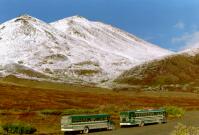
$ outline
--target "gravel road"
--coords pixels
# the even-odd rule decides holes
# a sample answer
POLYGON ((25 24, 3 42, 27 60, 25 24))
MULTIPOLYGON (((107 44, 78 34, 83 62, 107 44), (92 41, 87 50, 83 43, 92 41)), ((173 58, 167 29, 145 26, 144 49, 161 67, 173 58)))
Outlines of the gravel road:
POLYGON ((189 111, 191 112, 186 112, 185 116, 181 118, 173 120, 169 120, 168 123, 164 124, 160 124, 150 125, 142 127, 137 127, 123 128, 119 128, 112 131, 108 131, 94 132, 88 134, 91 135, 170 135, 171 133, 174 129, 177 124, 180 123, 191 126, 199 126, 199 111, 189 111))

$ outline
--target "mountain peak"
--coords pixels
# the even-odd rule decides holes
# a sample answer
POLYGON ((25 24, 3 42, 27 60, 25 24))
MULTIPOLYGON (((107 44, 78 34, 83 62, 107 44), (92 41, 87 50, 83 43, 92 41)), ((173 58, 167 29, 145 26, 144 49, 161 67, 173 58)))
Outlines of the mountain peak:
POLYGON ((85 19, 85 17, 78 15, 73 15, 75 16, 71 16, 71 18, 74 18, 85 19))
POLYGON ((28 14, 22 14, 20 15, 16 18, 23 17, 31 18, 33 17, 28 14))
POLYGON ((81 16, 77 15, 69 17, 68 17, 57 21, 57 22, 62 24, 62 25, 67 24, 71 25, 69 24, 73 24, 76 23, 74 24, 79 23, 88 23, 89 21, 89 20, 81 16))
POLYGON ((36 26, 42 23, 45 24, 43 23, 47 24, 46 23, 38 19, 27 14, 22 14, 24 15, 21 15, 17 17, 7 21, 1 24, 0 25, 1 26, 5 28, 6 26, 9 27, 7 26, 11 27, 8 29, 12 30, 16 29, 18 27, 22 27, 31 26, 35 25, 36 26))
POLYGON ((136 37, 136 36, 130 34, 124 31, 114 27, 100 22, 90 21, 83 17, 76 15, 78 16, 74 16, 70 17, 51 23, 52 26, 61 31, 78 39, 89 41, 89 43, 90 43, 97 48, 102 48, 106 50, 111 50, 117 54, 121 54, 121 50, 122 50, 127 53, 124 56, 131 59, 133 61, 138 57, 142 59, 148 59, 148 55, 147 54, 147 58, 145 58, 146 54, 145 55, 141 55, 139 54, 145 52, 151 56, 151 58, 158 56, 162 56, 163 55, 172 53, 172 52, 161 48, 155 45, 149 43, 136 37), (125 47, 130 48, 132 48, 132 51, 126 51, 125 47), (96 45, 96 43, 101 45, 100 46, 96 45), (117 50, 113 51, 113 48, 117 50))
POLYGON ((18 45, 16 46, 25 45, 23 46, 32 45, 37 45, 42 43, 43 44, 51 42, 51 44, 56 44, 54 43, 58 42, 58 39, 64 38, 65 34, 64 34, 60 32, 56 29, 47 23, 43 22, 43 21, 26 14, 19 16, 11 20, 9 20, 0 25, 0 36, 1 40, 0 44, 4 44, 8 43, 10 45, 12 44, 13 46, 18 45))
POLYGON ((24 15, 21 15, 13 20, 16 22, 20 21, 24 22, 31 21, 35 21, 39 20, 27 14, 22 14, 24 15))
POLYGON ((73 16, 65 18, 67 20, 87 20, 87 21, 89 20, 84 17, 79 15, 74 15, 76 16, 73 16))

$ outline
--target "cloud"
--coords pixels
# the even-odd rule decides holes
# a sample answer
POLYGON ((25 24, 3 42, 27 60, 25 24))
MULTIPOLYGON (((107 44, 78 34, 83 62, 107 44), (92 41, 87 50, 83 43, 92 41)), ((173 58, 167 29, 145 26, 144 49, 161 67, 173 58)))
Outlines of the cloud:
POLYGON ((175 44, 179 44, 183 47, 180 48, 181 50, 193 48, 199 48, 199 31, 197 31, 190 33, 186 33, 183 35, 179 37, 176 37, 172 38, 172 43, 175 44))
POLYGON ((174 26, 174 28, 179 29, 184 29, 185 28, 185 24, 181 21, 178 21, 174 26))

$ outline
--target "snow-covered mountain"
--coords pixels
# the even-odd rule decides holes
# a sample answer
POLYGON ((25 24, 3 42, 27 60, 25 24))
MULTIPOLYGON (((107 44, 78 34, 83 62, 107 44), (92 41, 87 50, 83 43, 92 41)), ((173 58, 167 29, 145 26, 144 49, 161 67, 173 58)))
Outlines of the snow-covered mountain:
POLYGON ((49 24, 46 23, 40 20, 27 15, 24 15, 6 22, 0 25, 0 72, 2 77, 11 74, 20 77, 39 79, 47 79, 68 82, 86 82, 99 84, 115 78, 125 70, 129 69, 134 66, 147 61, 171 54, 172 52, 153 45, 119 29, 113 27, 99 22, 93 22, 78 16, 71 17, 49 24))
POLYGON ((65 33, 72 36, 72 37, 80 39, 92 45, 92 47, 95 47, 100 50, 130 59, 132 63, 139 63, 147 60, 152 59, 166 55, 170 54, 172 52, 151 44, 132 35, 117 28, 115 28, 109 25, 104 24, 100 22, 96 22, 90 21, 80 16, 74 16, 72 17, 66 18, 62 20, 60 20, 56 22, 51 23, 52 26, 65 33))

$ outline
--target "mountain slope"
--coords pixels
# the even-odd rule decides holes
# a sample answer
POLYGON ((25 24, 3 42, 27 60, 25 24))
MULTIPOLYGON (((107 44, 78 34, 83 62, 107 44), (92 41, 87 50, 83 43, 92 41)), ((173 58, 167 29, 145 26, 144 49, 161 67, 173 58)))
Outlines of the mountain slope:
POLYGON ((189 50, 173 55, 157 60, 152 61, 135 67, 127 71, 126 71, 115 80, 116 83, 122 85, 120 84, 131 86, 138 86, 138 85, 144 89, 146 89, 151 88, 148 86, 151 86, 155 88, 153 89, 160 90, 164 87, 168 90, 186 90, 197 91, 199 92, 198 86, 199 82, 199 53, 198 49, 193 49, 195 50, 189 50))
POLYGON ((74 83, 93 83, 102 85, 102 83, 112 80, 124 71, 136 65, 146 61, 173 53, 171 52, 148 43, 120 30, 104 24, 96 22, 92 22, 77 16, 65 19, 51 24, 51 25, 33 17, 26 15, 24 15, 6 22, 0 25, 0 74, 2 77, 10 75, 14 75, 22 78, 26 78, 55 81, 58 81, 74 83))
POLYGON ((38 73, 46 75, 51 76, 49 73, 45 73, 49 67, 53 68, 53 65, 59 66, 59 62, 65 60, 69 49, 69 45, 66 41, 71 39, 65 35, 54 28, 50 25, 44 22, 30 16, 25 15, 11 20, 0 25, 0 55, 1 59, 0 61, 1 71, 1 75, 4 76, 10 74, 14 74, 21 77, 34 77, 34 75, 30 76, 23 72, 20 73, 19 70, 27 71, 27 70, 33 74, 38 73))
POLYGON ((131 62, 135 65, 144 61, 145 61, 159 57, 170 54, 173 52, 167 50, 151 44, 134 36, 119 29, 113 27, 109 25, 103 24, 104 23, 90 21, 82 17, 78 16, 74 16, 72 17, 66 18, 53 23, 51 23, 54 27, 67 34, 79 39, 82 39, 93 47, 95 47, 100 50, 106 51, 107 53, 111 53, 120 56, 124 57, 131 60, 131 62))

